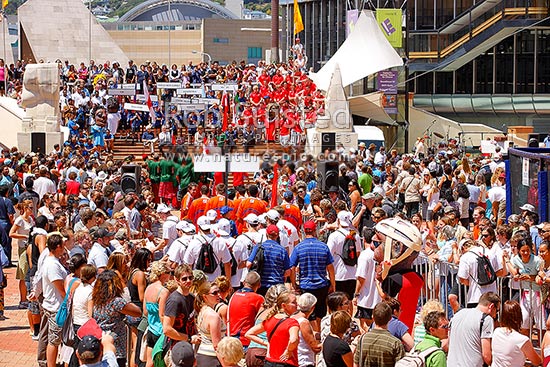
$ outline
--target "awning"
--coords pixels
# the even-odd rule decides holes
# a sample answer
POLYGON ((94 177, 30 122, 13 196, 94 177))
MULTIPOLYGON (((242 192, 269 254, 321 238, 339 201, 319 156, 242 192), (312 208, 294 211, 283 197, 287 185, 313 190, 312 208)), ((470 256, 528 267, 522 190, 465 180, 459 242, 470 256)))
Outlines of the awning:
POLYGON ((382 100, 383 92, 374 92, 372 93, 350 97, 348 99, 350 108, 350 112, 354 115, 362 116, 363 117, 388 124, 394 125, 395 121, 387 114, 382 106, 382 100))
POLYGON ((332 75, 337 64, 339 65, 342 77, 342 84, 344 87, 364 78, 365 77, 386 69, 403 65, 403 60, 401 57, 391 45, 380 28, 372 11, 363 10, 360 15, 356 23, 352 32, 336 52, 317 73, 310 73, 309 77, 313 80, 319 90, 327 91, 332 75))
POLYGON ((482 140, 496 136, 502 136, 503 132, 499 130, 483 124, 473 123, 462 123, 431 113, 412 106, 409 109, 409 134, 410 138, 409 142, 414 144, 414 140, 418 137, 426 135, 434 142, 444 141, 448 142, 449 139, 453 138, 463 142, 467 146, 479 146, 482 140))

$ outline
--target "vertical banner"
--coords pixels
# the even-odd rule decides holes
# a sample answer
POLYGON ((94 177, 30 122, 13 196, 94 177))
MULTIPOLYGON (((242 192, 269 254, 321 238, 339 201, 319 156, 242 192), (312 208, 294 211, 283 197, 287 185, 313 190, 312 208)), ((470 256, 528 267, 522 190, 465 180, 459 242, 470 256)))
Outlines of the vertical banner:
POLYGON ((402 47, 402 10, 398 9, 376 9, 376 15, 377 21, 380 27, 388 40, 393 47, 398 48, 402 47))
POLYGON ((357 9, 351 9, 353 10, 348 10, 346 13, 346 39, 351 33, 359 17, 359 10, 357 9))
POLYGON ((398 72, 393 70, 388 70, 386 71, 381 71, 378 73, 377 84, 377 89, 384 93, 382 104, 387 114, 398 114, 397 103, 397 97, 398 91, 397 86, 398 72))

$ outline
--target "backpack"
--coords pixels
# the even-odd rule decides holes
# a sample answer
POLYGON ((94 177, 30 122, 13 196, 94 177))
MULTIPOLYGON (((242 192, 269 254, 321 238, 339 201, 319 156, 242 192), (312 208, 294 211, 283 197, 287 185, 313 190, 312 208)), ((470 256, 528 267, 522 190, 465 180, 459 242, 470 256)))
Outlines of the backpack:
POLYGON ((417 351, 418 350, 413 350, 405 354, 405 356, 396 363, 394 367, 422 367, 426 366, 426 359, 433 353, 442 349, 437 347, 433 346, 421 352, 417 351))
POLYGON ((477 252, 469 251, 476 255, 477 259, 477 280, 475 280, 479 286, 483 286, 488 285, 496 281, 497 277, 488 257, 484 253, 483 256, 476 253, 477 252))
POLYGON ((345 265, 351 266, 355 266, 357 263, 357 251, 356 240, 355 235, 356 235, 355 231, 350 231, 348 235, 345 235, 342 231, 337 231, 345 236, 344 243, 342 249, 342 253, 340 256, 345 265))
POLYGON ((457 196, 465 199, 469 199, 470 195, 470 193, 466 185, 461 183, 462 184, 458 184, 456 190, 457 188, 457 196))
POLYGON ((211 243, 212 241, 208 242, 206 241, 202 243, 199 255, 196 262, 196 269, 201 270, 207 274, 211 274, 215 272, 217 266, 218 266, 211 243))
POLYGON ((263 270, 265 261, 265 250, 262 244, 259 244, 258 247, 257 251, 251 265, 250 270, 251 271, 256 271, 260 276, 263 274, 263 270))
MULTIPOLYGON (((231 276, 232 276, 236 275, 238 266, 238 264, 235 258, 233 253, 233 249, 232 249, 236 241, 234 241, 232 246, 228 246, 228 250, 229 250, 231 258, 231 276)), ((220 263, 221 275, 226 275, 225 272, 225 268, 223 263, 220 263)))

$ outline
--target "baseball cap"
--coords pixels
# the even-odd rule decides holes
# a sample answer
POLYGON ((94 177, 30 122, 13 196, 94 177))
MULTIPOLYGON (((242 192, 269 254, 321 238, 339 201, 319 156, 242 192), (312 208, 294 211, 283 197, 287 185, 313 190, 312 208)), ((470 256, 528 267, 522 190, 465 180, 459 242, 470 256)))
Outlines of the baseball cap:
POLYGON ((266 232, 268 235, 277 234, 279 233, 279 229, 276 225, 272 224, 267 227, 266 232))
POLYGON ((536 212, 536 211, 535 207, 533 205, 529 204, 525 204, 519 208, 522 210, 528 211, 534 213, 536 212))
POLYGON ((197 225, 203 230, 209 230, 211 227, 211 223, 208 217, 206 216, 202 216, 197 219, 197 225))
POLYGON ((258 222, 261 224, 267 224, 266 219, 266 215, 265 213, 258 216, 258 222))
POLYGON ((373 199, 375 198, 375 194, 371 192, 372 193, 368 193, 362 196, 362 199, 366 200, 373 199))
POLYGON ((228 206, 224 206, 220 208, 220 214, 223 215, 224 215, 233 210, 234 209, 228 206))
POLYGON ((185 227, 186 229, 187 227, 188 222, 186 221, 179 221, 176 225, 176 229, 179 230, 184 231, 185 227))
POLYGON ((228 236, 230 235, 231 227, 229 220, 223 218, 219 220, 217 224, 218 228, 217 229, 217 233, 222 236, 228 236))
POLYGON ((308 232, 309 231, 315 231, 317 226, 315 222, 310 220, 311 221, 306 221, 303 225, 304 231, 308 232))
POLYGON ((338 187, 334 186, 331 186, 328 191, 330 194, 330 192, 334 192, 338 193, 339 191, 338 187))
POLYGON ((210 221, 215 221, 217 218, 217 214, 216 210, 212 209, 207 211, 206 216, 210 221))
POLYGON ((252 213, 249 213, 243 220, 252 225, 256 225, 259 224, 259 220, 257 215, 252 213))
POLYGON ((79 329, 77 333, 77 335, 80 339, 84 339, 85 336, 93 336, 99 339, 102 337, 102 330, 95 319, 91 318, 89 320, 82 325, 79 329))
POLYGON ((444 212, 445 214, 450 213, 455 211, 455 209, 451 206, 447 206, 444 208, 444 212))
POLYGON ((280 219, 280 215, 279 214, 276 210, 272 209, 266 213, 266 217, 272 220, 276 220, 275 221, 280 219))
POLYGON ((348 211, 342 211, 338 213, 338 216, 337 216, 341 227, 348 227, 352 225, 352 213, 348 211))
POLYGON ((184 367, 193 367, 195 359, 194 354, 193 348, 190 343, 184 341, 180 341, 173 345, 171 350, 172 360, 175 366, 184 367))
POLYGON ((292 191, 288 190, 286 191, 285 191, 283 195, 284 199, 289 200, 291 200, 293 198, 293 194, 292 191))
POLYGON ((157 213, 166 213, 170 212, 170 208, 164 204, 162 203, 158 205, 157 209, 157 213))
POLYGON ((78 346, 78 352, 80 356, 88 360, 92 360, 98 358, 101 352, 101 344, 100 340, 96 337, 92 335, 87 335, 82 338, 78 346))
POLYGON ((107 228, 100 227, 94 232, 93 237, 96 239, 101 238, 114 236, 115 234, 115 232, 111 232, 106 229, 107 228))

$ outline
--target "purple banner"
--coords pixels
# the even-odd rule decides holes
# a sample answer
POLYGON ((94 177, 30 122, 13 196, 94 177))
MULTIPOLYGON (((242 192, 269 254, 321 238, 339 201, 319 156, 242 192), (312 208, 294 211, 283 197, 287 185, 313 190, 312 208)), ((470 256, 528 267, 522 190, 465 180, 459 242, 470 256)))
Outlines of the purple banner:
POLYGON ((352 31, 356 22, 357 22, 359 15, 359 11, 356 9, 351 9, 353 10, 348 10, 346 14, 346 39, 352 31))
POLYGON ((397 94, 398 92, 397 87, 397 83, 398 71, 382 71, 378 72, 378 79, 377 77, 378 85, 378 90, 383 92, 386 94, 397 94))

